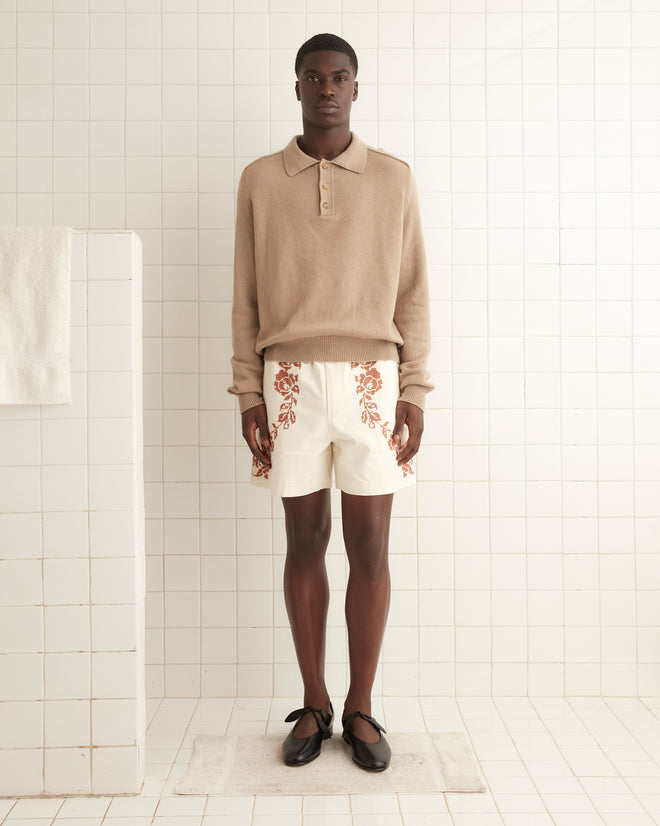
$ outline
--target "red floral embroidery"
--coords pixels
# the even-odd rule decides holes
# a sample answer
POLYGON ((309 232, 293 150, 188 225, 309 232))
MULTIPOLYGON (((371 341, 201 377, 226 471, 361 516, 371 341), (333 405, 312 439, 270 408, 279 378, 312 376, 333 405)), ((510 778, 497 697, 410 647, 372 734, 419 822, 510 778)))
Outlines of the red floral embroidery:
MULTIPOLYGON (((301 369, 301 363, 297 362, 292 363, 284 362, 279 362, 280 371, 275 376, 273 384, 275 391, 285 399, 280 406, 278 418, 272 425, 270 436, 273 445, 280 429, 286 430, 297 420, 294 408, 298 401, 297 397, 300 391, 298 382, 299 374, 292 368, 301 369)), ((258 477, 269 478, 269 467, 263 464, 253 457, 252 475, 258 477)))
MULTIPOLYGON (((361 421, 373 429, 379 427, 386 439, 391 450, 396 451, 396 445, 393 440, 393 431, 389 426, 389 422, 383 422, 376 402, 373 397, 376 393, 382 389, 383 384, 381 376, 374 361, 365 363, 351 362, 351 369, 364 371, 354 375, 357 386, 356 390, 359 398, 359 403, 362 408, 361 421)), ((401 466, 404 477, 413 474, 412 459, 401 466)))

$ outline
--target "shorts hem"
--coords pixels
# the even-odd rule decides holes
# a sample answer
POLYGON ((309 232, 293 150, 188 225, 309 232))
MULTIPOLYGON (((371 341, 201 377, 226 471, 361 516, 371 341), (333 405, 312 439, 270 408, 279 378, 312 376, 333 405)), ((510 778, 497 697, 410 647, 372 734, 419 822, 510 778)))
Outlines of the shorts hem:
POLYGON ((415 486, 416 480, 414 476, 400 481, 384 485, 364 486, 358 489, 349 484, 344 486, 336 485, 337 488, 350 495, 363 496, 371 496, 384 495, 397 492, 399 490, 409 487, 415 486), (366 491, 364 487, 370 487, 366 491))
POLYGON ((319 490, 332 487, 332 483, 323 480, 305 485, 278 484, 277 482, 268 480, 264 477, 259 477, 251 476, 250 483, 255 486, 269 490, 273 496, 284 497, 294 497, 307 495, 315 492, 319 490))
POLYGON ((254 486, 269 490, 273 496, 282 497, 295 497, 307 495, 323 489, 336 489, 348 494, 358 496, 375 496, 389 494, 408 487, 416 486, 416 478, 413 476, 392 484, 368 486, 354 486, 350 484, 342 485, 336 483, 315 483, 303 486, 278 485, 262 477, 251 476, 250 483, 254 486))

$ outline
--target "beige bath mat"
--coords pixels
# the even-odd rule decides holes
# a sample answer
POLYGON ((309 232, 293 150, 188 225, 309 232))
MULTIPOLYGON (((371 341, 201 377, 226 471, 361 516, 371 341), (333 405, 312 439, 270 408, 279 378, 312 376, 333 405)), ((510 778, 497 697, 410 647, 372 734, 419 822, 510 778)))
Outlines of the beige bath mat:
POLYGON ((466 792, 484 792, 485 787, 469 743, 462 732, 433 734, 417 733, 392 733, 387 736, 392 749, 391 765, 386 771, 377 773, 361 770, 352 760, 350 747, 336 734, 324 743, 320 757, 305 766, 288 768, 282 761, 281 752, 282 736, 222 736, 200 735, 195 738, 193 752, 185 775, 174 789, 175 794, 216 795, 261 795, 342 794, 419 793, 439 791, 466 792))

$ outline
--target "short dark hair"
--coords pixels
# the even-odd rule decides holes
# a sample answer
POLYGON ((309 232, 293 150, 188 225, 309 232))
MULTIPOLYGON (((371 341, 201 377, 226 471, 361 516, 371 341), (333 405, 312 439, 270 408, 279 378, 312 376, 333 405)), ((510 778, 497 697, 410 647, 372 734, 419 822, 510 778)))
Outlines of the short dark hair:
POLYGON ((298 77, 299 70, 306 55, 313 52, 324 51, 333 51, 343 53, 348 56, 354 75, 357 76, 358 66, 357 56, 354 50, 347 41, 336 35, 329 33, 322 33, 313 36, 301 45, 297 53, 295 64, 295 73, 298 77))

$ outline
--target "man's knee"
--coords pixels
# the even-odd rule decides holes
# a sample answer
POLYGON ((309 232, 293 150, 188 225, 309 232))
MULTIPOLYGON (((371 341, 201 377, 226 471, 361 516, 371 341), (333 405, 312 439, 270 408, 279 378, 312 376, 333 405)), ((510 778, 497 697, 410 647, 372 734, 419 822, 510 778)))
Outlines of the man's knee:
POLYGON ((301 520, 287 519, 287 557, 289 561, 297 565, 313 564, 324 557, 330 537, 331 521, 329 517, 324 516, 319 519, 313 520, 301 520))
POLYGON ((382 532, 377 531, 373 533, 366 532, 354 537, 346 539, 346 547, 351 571, 358 573, 362 577, 374 582, 389 572, 388 560, 388 545, 387 538, 382 536, 382 532))

